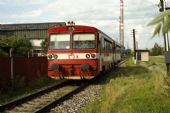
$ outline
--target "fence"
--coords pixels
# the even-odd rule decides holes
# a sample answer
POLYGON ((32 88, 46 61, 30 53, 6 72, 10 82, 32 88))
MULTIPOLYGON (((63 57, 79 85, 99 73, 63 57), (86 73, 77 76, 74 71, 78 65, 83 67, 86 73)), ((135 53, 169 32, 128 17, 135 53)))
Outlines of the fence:
MULTIPOLYGON (((47 58, 45 57, 29 57, 31 58, 25 57, 14 57, 13 60, 13 77, 15 82, 20 81, 22 80, 27 86, 33 80, 39 77, 40 76, 46 76, 47 74, 47 58)), ((11 58, 7 57, 0 57, 0 88, 3 88, 8 86, 11 85, 11 58)))

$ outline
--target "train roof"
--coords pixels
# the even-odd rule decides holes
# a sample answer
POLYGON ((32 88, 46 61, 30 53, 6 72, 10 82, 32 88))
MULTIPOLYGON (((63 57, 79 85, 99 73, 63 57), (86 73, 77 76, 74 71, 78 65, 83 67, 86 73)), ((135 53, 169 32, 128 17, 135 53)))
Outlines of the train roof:
MULTIPOLYGON (((97 28, 89 26, 78 25, 72 26, 74 28, 70 30, 70 31, 74 29, 74 31, 78 31, 76 32, 81 31, 85 31, 86 33, 86 31, 90 32, 94 32, 98 30, 97 28)), ((50 28, 49 27, 48 32, 52 33, 53 32, 68 32, 70 26, 71 28, 71 26, 64 25, 66 26, 62 26, 50 28)))
MULTIPOLYGON (((87 32, 85 31, 90 32, 94 32, 98 31, 98 32, 103 34, 108 37, 112 40, 114 41, 112 38, 100 30, 95 27, 82 25, 76 25, 75 24, 74 29, 75 32, 82 31, 87 32)), ((49 33, 62 32, 60 33, 64 32, 68 32, 68 27, 70 26, 64 25, 66 26, 62 26, 50 28, 48 30, 49 33)))

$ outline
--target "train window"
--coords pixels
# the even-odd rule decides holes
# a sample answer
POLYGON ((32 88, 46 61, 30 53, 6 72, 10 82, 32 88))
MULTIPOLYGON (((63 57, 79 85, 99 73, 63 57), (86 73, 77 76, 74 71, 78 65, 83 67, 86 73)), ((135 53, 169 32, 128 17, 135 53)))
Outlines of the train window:
POLYGON ((50 37, 50 49, 70 49, 70 34, 52 34, 50 37))
POLYGON ((111 42, 110 42, 106 40, 105 41, 105 50, 111 50, 112 49, 112 45, 111 42))
POLYGON ((83 33, 75 33, 77 34, 73 34, 73 48, 76 49, 88 49, 95 48, 96 45, 95 40, 95 34, 91 33, 81 34, 83 33))

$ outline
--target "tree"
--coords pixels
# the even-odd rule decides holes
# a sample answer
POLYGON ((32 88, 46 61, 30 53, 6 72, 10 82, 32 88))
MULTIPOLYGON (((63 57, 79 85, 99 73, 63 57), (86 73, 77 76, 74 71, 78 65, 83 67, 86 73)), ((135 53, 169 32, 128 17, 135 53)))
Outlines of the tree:
POLYGON ((1 37, 0 40, 0 49, 1 47, 0 52, 0 56, 4 56, 9 55, 9 50, 10 48, 14 48, 14 50, 13 54, 16 56, 27 56, 28 52, 30 52, 30 51, 32 47, 31 43, 30 43, 29 39, 23 38, 7 38, 1 37))
POLYGON ((155 43, 153 48, 151 50, 151 55, 155 56, 159 55, 163 55, 163 48, 156 43, 155 43))
MULTIPOLYGON (((163 36, 164 34, 164 40, 166 43, 165 38, 165 34, 168 33, 169 29, 170 31, 170 10, 166 10, 164 11, 164 8, 163 11, 164 12, 159 13, 161 14, 159 15, 148 24, 149 25, 157 25, 154 31, 153 36, 153 37, 158 34, 160 34, 161 31, 163 36)), ((167 75, 170 76, 170 64, 166 62, 167 71, 167 75)), ((161 7, 163 8, 165 7, 161 7)))
POLYGON ((8 38, 1 37, 0 40, 0 56, 8 56, 9 54, 9 49, 11 44, 8 38))
POLYGON ((153 36, 153 37, 158 34, 160 34, 161 31, 162 33, 162 35, 166 33, 168 33, 168 32, 170 29, 170 10, 164 10, 166 11, 162 12, 154 19, 148 24, 149 26, 153 25, 157 25, 154 31, 153 36))
POLYGON ((0 56, 8 56, 8 53, 6 52, 3 51, 5 50, 0 49, 0 56))
POLYGON ((15 38, 11 40, 12 42, 12 46, 14 49, 14 54, 17 56, 27 56, 28 54, 29 51, 30 53, 32 46, 29 40, 30 39, 23 38, 15 38))
POLYGON ((48 39, 46 38, 45 40, 41 42, 42 52, 42 53, 46 55, 48 50, 48 39))
POLYGON ((126 52, 126 56, 132 56, 133 53, 131 49, 126 49, 125 54, 126 52))

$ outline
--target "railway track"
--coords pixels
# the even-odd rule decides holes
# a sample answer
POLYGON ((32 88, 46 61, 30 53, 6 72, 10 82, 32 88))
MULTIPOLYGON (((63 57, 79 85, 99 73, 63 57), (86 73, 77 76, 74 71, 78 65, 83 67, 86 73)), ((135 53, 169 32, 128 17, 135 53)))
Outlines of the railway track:
MULTIPOLYGON (((97 79, 101 77, 96 77, 96 78, 88 82, 87 81, 85 82, 79 81, 75 83, 72 82, 74 81, 66 81, 56 84, 53 86, 49 87, 37 92, 38 93, 31 94, 21 98, 13 101, 11 102, 0 106, 0 113, 44 113, 48 112, 53 108, 69 98, 76 94, 80 92, 86 87, 95 82, 96 82, 97 79), (75 84, 77 85, 74 85, 75 84)), ((120 63, 120 64, 121 65, 123 62, 120 63)), ((109 73, 104 73, 107 74, 109 73)))
POLYGON ((37 92, 22 96, 21 97, 11 101, 2 105, 0 105, 0 113, 4 112, 6 110, 12 108, 28 101, 41 95, 47 93, 51 91, 59 88, 64 86, 64 84, 69 84, 69 81, 61 81, 52 85, 39 90, 37 92))
POLYGON ((60 83, 48 88, 42 90, 36 93, 32 94, 26 96, 8 103, 0 106, 0 113, 41 113, 45 112, 44 113, 52 108, 52 107, 70 97, 76 93, 77 93, 83 89, 83 88, 87 86, 88 83, 87 82, 83 84, 80 82, 76 82, 76 83, 72 81, 67 81, 60 83))
POLYGON ((33 113, 45 113, 50 111, 50 110, 64 101, 68 99, 74 95, 80 92, 86 87, 90 84, 87 83, 85 84, 84 84, 76 88, 65 94, 59 98, 52 102, 42 108, 39 109, 35 112, 33 113))

